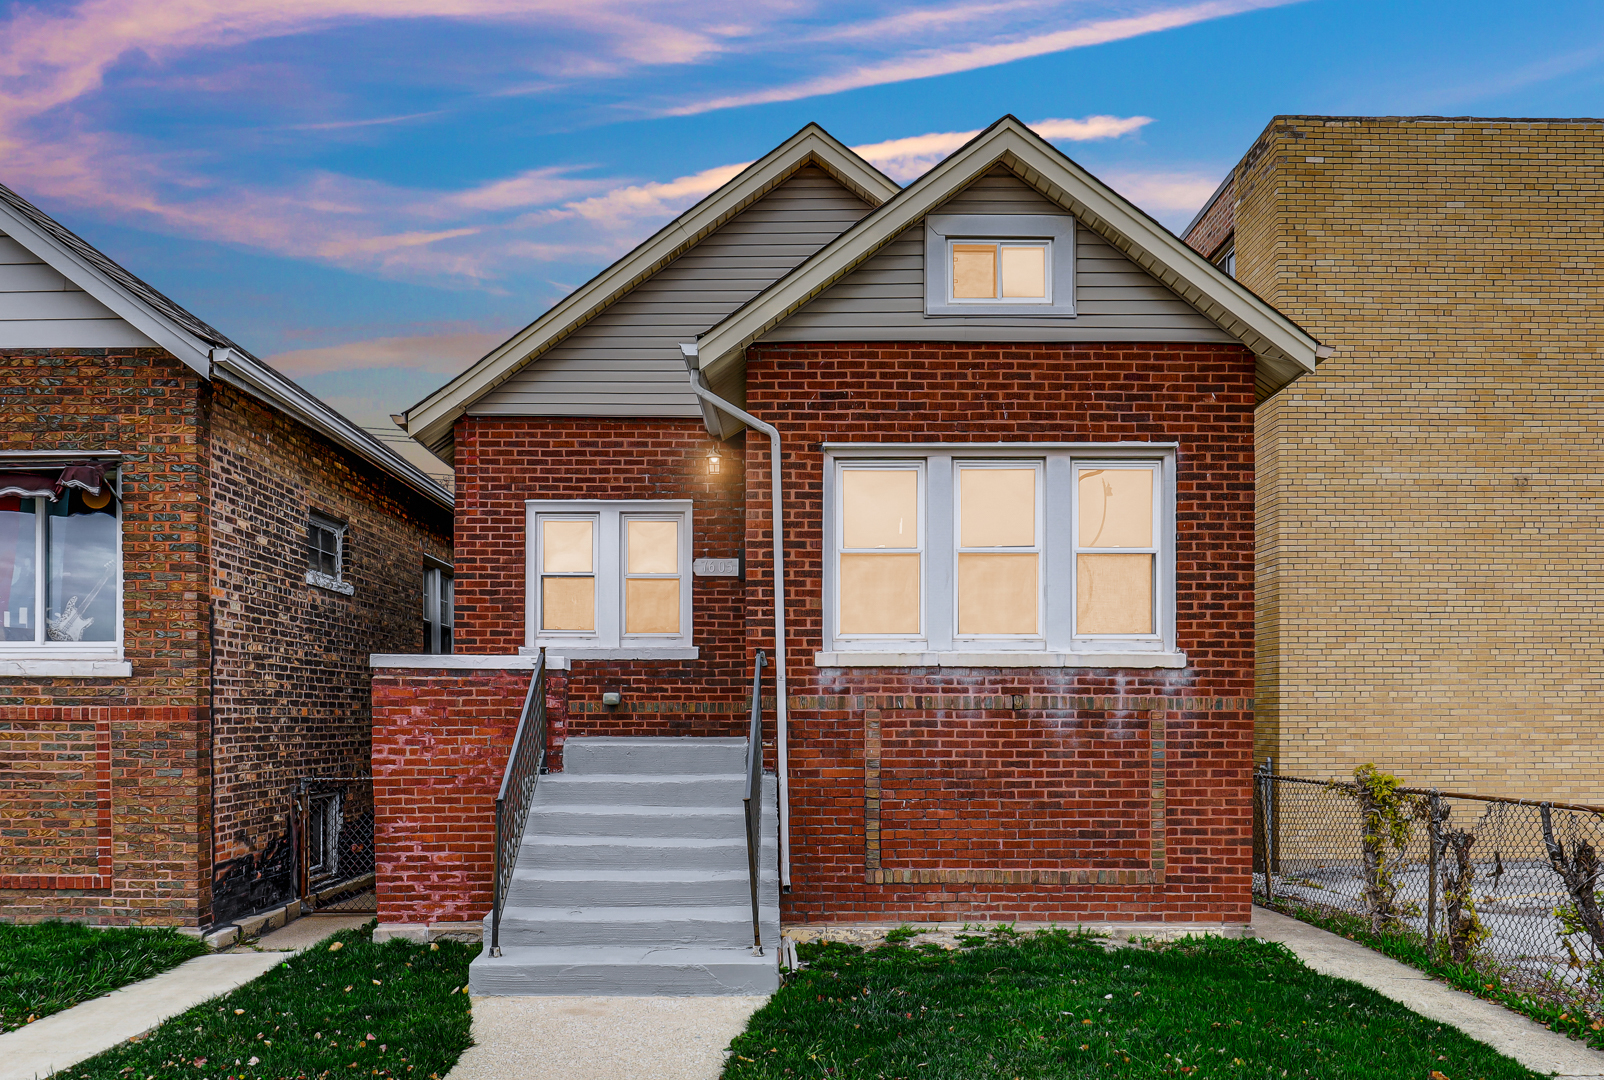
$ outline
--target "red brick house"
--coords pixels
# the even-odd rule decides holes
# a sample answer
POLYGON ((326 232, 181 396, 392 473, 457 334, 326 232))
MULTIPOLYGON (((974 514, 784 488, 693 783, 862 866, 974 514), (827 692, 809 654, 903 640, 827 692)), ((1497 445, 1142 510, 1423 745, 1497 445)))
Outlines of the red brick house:
MULTIPOLYGON (((674 763, 745 737, 755 652, 775 659, 763 702, 765 763, 775 775, 775 845, 764 848, 764 942, 775 925, 998 920, 1239 926, 1248 922, 1253 659, 1253 406, 1315 365, 1316 341, 1010 116, 902 189, 815 126, 808 126, 406 415, 406 428, 456 469, 457 658, 374 657, 380 925, 393 934, 481 919, 491 903, 491 813, 535 653, 544 650, 549 754, 507 902, 517 933, 474 968, 479 991, 560 992, 577 985, 695 990, 693 981, 639 973, 675 950, 726 989, 734 978, 708 949, 740 947, 740 891, 707 901, 692 841, 650 810, 674 805, 668 781, 709 777, 701 808, 732 797, 711 778, 736 767, 674 763), (646 952, 586 958, 595 942, 632 943, 646 952), (652 836, 685 846, 682 856, 651 851, 652 836), (630 904, 653 906, 652 922, 624 918, 630 904)), ((745 880, 744 861, 706 869, 745 880)))
POLYGON ((338 837, 359 808, 331 789, 304 815, 292 815, 302 777, 367 777, 371 734, 368 654, 439 646, 440 631, 425 620, 423 589, 450 575, 451 495, 420 470, 6 188, 0 192, 0 610, 0 920, 66 918, 97 923, 211 927, 298 897, 297 859, 314 855, 296 831, 311 822, 325 855, 351 862, 338 837))

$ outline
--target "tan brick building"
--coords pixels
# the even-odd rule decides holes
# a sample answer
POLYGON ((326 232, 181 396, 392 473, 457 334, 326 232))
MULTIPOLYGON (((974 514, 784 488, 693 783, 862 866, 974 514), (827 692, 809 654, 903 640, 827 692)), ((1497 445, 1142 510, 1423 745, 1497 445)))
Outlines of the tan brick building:
POLYGON ((1604 397, 1604 121, 1280 116, 1273 119, 1186 233, 1188 242, 1218 264, 1233 260, 1235 276, 1337 353, 1257 410, 1257 760, 1274 756, 1278 773, 1334 778, 1369 760, 1415 783, 1509 795, 1604 802, 1604 454, 1599 405, 1604 397))

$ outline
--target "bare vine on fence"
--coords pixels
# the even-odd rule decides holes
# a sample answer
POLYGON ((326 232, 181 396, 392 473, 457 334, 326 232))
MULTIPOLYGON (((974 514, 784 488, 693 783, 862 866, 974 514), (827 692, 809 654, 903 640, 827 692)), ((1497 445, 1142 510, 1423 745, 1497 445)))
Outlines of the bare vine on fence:
POLYGON ((1447 949, 1452 960, 1463 964, 1489 935, 1476 910, 1473 893, 1475 866, 1470 854, 1476 838, 1470 831, 1454 829, 1441 833, 1442 853, 1453 857, 1443 874, 1447 949))
POLYGON ((1600 862, 1597 852, 1587 840, 1572 836, 1572 852, 1567 854, 1563 841, 1557 838, 1553 827, 1551 807, 1545 804, 1540 807, 1543 838, 1550 864, 1563 882, 1570 897, 1570 903, 1556 908, 1554 914, 1561 924, 1561 932, 1573 966, 1588 967, 1591 979, 1597 981, 1599 958, 1604 955, 1604 918, 1599 909, 1596 890, 1600 869, 1600 862), (1568 938, 1585 932, 1590 940, 1592 960, 1584 962, 1578 957, 1568 938))
POLYGON ((1395 776, 1378 770, 1372 762, 1355 769, 1353 784, 1332 784, 1333 788, 1356 799, 1361 813, 1361 848, 1364 879, 1364 901, 1372 932, 1378 933, 1398 927, 1405 915, 1418 914, 1417 904, 1400 905, 1397 901, 1399 887, 1398 874, 1407 864, 1406 850, 1413 834, 1415 820, 1427 816, 1428 810, 1424 798, 1399 791, 1401 783, 1395 776))

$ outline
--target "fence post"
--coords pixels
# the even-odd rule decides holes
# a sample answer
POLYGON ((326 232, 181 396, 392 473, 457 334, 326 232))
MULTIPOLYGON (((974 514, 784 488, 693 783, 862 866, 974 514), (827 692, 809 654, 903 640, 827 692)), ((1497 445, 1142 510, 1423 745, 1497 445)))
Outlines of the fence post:
POLYGON ((1426 940, 1428 956, 1435 956, 1435 923, 1438 895, 1438 873, 1441 842, 1440 838, 1442 817, 1440 793, 1434 788, 1428 798, 1428 894, 1426 940))
POLYGON ((1263 799, 1265 830, 1265 886, 1267 902, 1273 900, 1274 849, 1275 833, 1273 757, 1267 757, 1263 781, 1263 799))

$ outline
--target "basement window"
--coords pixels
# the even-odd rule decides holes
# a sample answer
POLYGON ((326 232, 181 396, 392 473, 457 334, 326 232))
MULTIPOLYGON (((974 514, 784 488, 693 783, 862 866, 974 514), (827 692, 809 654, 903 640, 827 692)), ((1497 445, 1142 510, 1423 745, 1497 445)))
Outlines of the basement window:
POLYGON ((679 500, 625 501, 529 501, 527 646, 578 658, 693 658, 691 590, 691 503, 679 500))
POLYGON ((1068 215, 930 215, 926 220, 926 315, 984 317, 1016 315, 1074 317, 1074 219, 1068 215))
POLYGON ((1174 450, 1163 446, 989 445, 981 446, 827 447, 826 496, 825 637, 820 666, 971 664, 979 666, 1179 666, 1174 634, 1174 450))

